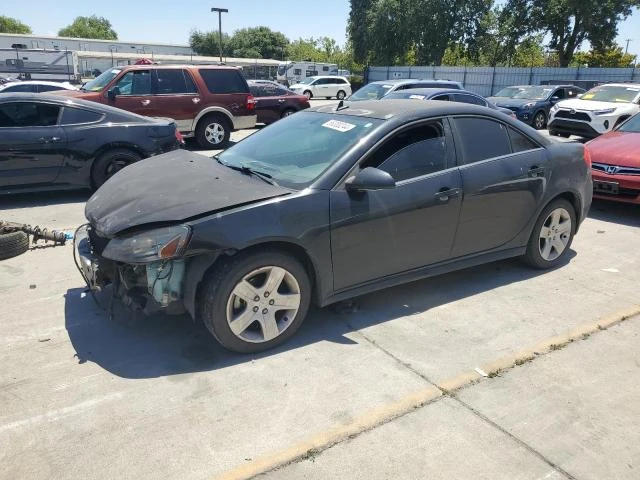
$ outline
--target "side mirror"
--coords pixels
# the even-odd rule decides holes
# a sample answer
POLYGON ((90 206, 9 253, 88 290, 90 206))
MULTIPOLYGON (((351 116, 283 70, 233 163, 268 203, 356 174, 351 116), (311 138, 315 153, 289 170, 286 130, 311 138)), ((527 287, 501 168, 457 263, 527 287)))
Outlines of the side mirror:
POLYGON ((356 175, 348 179, 345 184, 347 189, 351 191, 369 191, 395 188, 396 184, 392 176, 388 173, 373 167, 367 167, 356 175))
POLYGON ((561 99, 557 96, 554 96, 550 98, 550 101, 553 103, 555 103, 559 101, 561 99))
POLYGON ((107 95, 109 100, 114 101, 117 95, 118 96, 120 94, 120 90, 118 86, 115 86, 108 90, 107 95))

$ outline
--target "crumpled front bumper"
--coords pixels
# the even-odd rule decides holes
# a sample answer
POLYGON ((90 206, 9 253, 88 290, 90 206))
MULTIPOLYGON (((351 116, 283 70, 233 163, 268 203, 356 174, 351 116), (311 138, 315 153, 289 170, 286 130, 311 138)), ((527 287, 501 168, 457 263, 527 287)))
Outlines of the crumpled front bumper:
POLYGON ((76 231, 74 238, 74 258, 77 267, 91 291, 100 291, 102 287, 106 285, 106 280, 101 271, 99 259, 93 252, 90 242, 88 232, 88 226, 84 225, 76 231))

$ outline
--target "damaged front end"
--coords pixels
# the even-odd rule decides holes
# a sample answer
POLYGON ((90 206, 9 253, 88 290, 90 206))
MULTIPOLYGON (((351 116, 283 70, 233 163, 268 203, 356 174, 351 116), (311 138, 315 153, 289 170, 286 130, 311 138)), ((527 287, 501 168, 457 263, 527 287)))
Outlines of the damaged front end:
POLYGON ((142 310, 148 315, 162 310, 170 314, 177 314, 185 312, 182 295, 187 260, 181 257, 190 239, 191 231, 189 227, 182 225, 148 230, 108 239, 102 236, 88 223, 77 230, 74 237, 74 259, 77 267, 91 292, 99 291, 108 285, 112 285, 112 295, 132 310, 142 310))

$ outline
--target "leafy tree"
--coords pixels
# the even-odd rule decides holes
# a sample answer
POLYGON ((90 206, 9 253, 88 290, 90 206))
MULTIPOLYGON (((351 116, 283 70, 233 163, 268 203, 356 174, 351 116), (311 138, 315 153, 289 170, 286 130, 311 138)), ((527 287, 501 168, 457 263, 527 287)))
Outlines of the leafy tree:
POLYGON ((575 52, 571 65, 574 66, 600 67, 605 68, 626 68, 633 67, 635 62, 635 56, 631 54, 625 53, 621 47, 617 45, 613 45, 598 50, 593 49, 588 52, 575 52))
POLYGON ((77 16, 70 25, 59 30, 58 35, 66 37, 95 39, 118 40, 118 35, 113 29, 109 20, 103 17, 98 17, 94 15, 89 17, 83 16, 77 16))
POLYGON ((272 31, 269 27, 259 26, 260 27, 246 28, 236 31, 230 39, 229 46, 233 56, 243 58, 258 58, 281 59, 285 56, 289 41, 285 35, 280 32, 272 31))
POLYGON ((640 5, 640 0, 509 0, 506 8, 523 8, 528 18, 529 31, 540 31, 550 36, 549 47, 557 53, 560 67, 565 67, 570 64, 575 53, 585 41, 589 41, 596 50, 602 50, 612 43, 617 35, 617 26, 620 21, 627 18, 632 12, 632 8, 640 5))
POLYGON ((410 25, 413 23, 411 17, 411 8, 413 0, 378 0, 371 7, 367 16, 367 39, 368 55, 366 60, 374 64, 383 65, 404 64, 407 52, 411 50, 413 37, 410 25))
POLYGON ((286 53, 286 57, 291 60, 298 61, 303 61, 305 60, 317 62, 322 62, 325 60, 325 56, 318 46, 318 40, 312 38, 295 40, 288 45, 286 53))
MULTIPOLYGON (((189 42, 191 47, 198 55, 209 56, 218 56, 220 52, 220 39, 218 31, 204 32, 193 30, 190 35, 189 42)), ((230 37, 227 33, 223 33, 223 54, 229 54, 229 49, 230 37)))
POLYGON ((25 34, 31 34, 32 32, 31 28, 27 25, 14 18, 9 17, 0 15, 0 33, 25 34))
POLYGON ((370 49, 368 41, 369 37, 369 21, 368 19, 372 4, 372 0, 350 0, 351 7, 347 29, 348 35, 352 44, 354 60, 364 64, 367 60, 370 49))

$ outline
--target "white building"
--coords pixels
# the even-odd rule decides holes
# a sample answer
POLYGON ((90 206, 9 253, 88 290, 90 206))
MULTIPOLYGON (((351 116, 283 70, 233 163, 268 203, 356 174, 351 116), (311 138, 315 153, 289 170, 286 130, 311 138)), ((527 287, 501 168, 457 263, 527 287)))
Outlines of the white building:
POLYGON ((23 34, 10 34, 0 33, 0 49, 14 48, 27 49, 61 50, 103 52, 130 54, 139 54, 143 56, 158 55, 192 55, 193 52, 189 45, 170 44, 143 42, 131 42, 116 40, 81 39, 77 38, 23 34))

